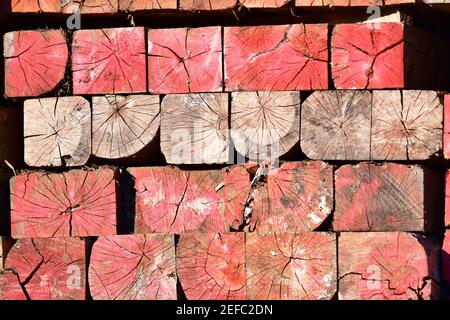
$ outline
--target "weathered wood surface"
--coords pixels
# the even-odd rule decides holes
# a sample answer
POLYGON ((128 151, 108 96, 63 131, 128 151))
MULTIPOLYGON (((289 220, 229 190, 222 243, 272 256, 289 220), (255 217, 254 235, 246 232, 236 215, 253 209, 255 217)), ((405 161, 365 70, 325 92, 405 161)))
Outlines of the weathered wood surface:
POLYGON ((433 226, 427 225, 424 190, 424 172, 421 167, 387 163, 382 165, 366 163, 362 163, 355 166, 346 165, 338 169, 335 174, 335 207, 333 227, 334 231, 415 231, 420 232, 426 231, 433 226))
POLYGON ((182 10, 218 10, 231 9, 239 5, 239 0, 216 0, 212 1, 208 0, 179 0, 179 9, 182 10))
POLYGON ((162 102, 161 109, 161 150, 164 155, 167 162, 171 164, 210 164, 225 163, 229 161, 228 117, 228 94, 224 93, 203 93, 201 94, 171 95, 165 96, 162 102))
POLYGON ((224 34, 225 85, 227 91, 274 90, 305 90, 328 89, 328 24, 297 24, 295 25, 262 26, 248 27, 225 27, 224 34))
POLYGON ((80 166, 85 164, 89 159, 91 152, 91 109, 88 101, 81 97, 61 97, 59 98, 46 98, 26 100, 24 104, 24 159, 26 164, 33 167, 72 166, 80 166))
POLYGON ((220 210, 221 197, 216 189, 223 180, 223 173, 219 171, 183 171, 169 167, 149 167, 147 168, 132 168, 128 169, 135 182, 136 195, 135 218, 135 233, 180 233, 197 230, 207 232, 222 232, 226 231, 222 210, 220 210))
POLYGON ((119 6, 119 1, 123 0, 69 0, 67 1, 60 1, 62 5, 61 6, 61 11, 64 13, 72 14, 76 12, 80 12, 83 14, 109 14, 118 12, 119 6))
POLYGON ((72 55, 73 88, 74 94, 97 94, 120 93, 141 93, 146 92, 146 67, 145 30, 142 26, 135 28, 116 28, 75 31, 73 40, 72 55))
POLYGON ((338 160, 365 160, 370 159, 370 147, 372 96, 368 91, 343 90, 341 91, 317 91, 307 98, 301 108, 301 150, 311 159, 338 160))
POLYGON ((292 2, 290 1, 292 0, 239 0, 239 4, 248 8, 279 8, 292 2))
POLYGON ((336 245, 336 235, 329 233, 283 233, 261 237, 253 233, 246 235, 247 288, 248 298, 254 300, 331 300, 337 291, 337 268, 336 245))
POLYGON ((177 0, 119 0, 119 11, 133 11, 146 10, 169 9, 177 9, 177 0))
POLYGON ((207 234, 201 233, 194 232, 181 235, 177 249, 177 270, 180 282, 187 300, 246 300, 246 279, 245 268, 246 264, 245 243, 245 237, 244 233, 207 234))
POLYGON ((10 98, 19 97, 34 97, 48 92, 52 90, 63 80, 68 59, 68 48, 63 30, 35 30, 33 31, 17 31, 6 33, 3 38, 3 54, 5 61, 5 96, 10 98))
POLYGON ((0 167, 5 167, 5 160, 11 164, 16 166, 20 165, 23 159, 21 147, 22 143, 21 130, 22 126, 21 121, 20 112, 19 108, 15 107, 6 107, 0 106, 0 167))
POLYGON ((330 7, 358 7, 379 6, 393 5, 404 4, 413 4, 417 1, 413 0, 295 0, 295 6, 302 7, 325 7, 323 6, 330 7))
POLYGON ((159 96, 145 95, 132 95, 128 96, 110 95, 93 97, 92 102, 92 154, 98 157, 109 159, 118 159, 130 157, 136 154, 153 141, 159 129, 160 123, 160 107, 159 96))
POLYGON ((339 272, 339 299, 344 300, 407 300, 430 299, 432 292, 430 274, 438 266, 428 262, 434 260, 426 254, 425 246, 431 246, 434 256, 439 251, 424 238, 419 238, 411 234, 400 232, 370 232, 368 233, 341 233, 338 240, 339 272))
POLYGON ((18 240, 11 249, 6 260, 5 267, 10 271, 6 273, 6 279, 4 279, 5 274, 0 274, 0 283, 4 280, 7 286, 0 286, 0 298, 6 299, 25 298, 33 300, 84 300, 86 297, 85 291, 86 273, 86 252, 85 241, 75 238, 60 238, 58 239, 28 239, 18 240))
POLYGON ((48 12, 57 13, 61 11, 61 0, 3 0, 11 2, 11 8, 12 12, 32 13, 43 12, 48 12))
POLYGON ((450 94, 446 94, 444 98, 444 115, 443 136, 443 152, 444 156, 446 159, 450 159, 450 94))
POLYGON ((300 97, 298 92, 291 91, 287 92, 262 91, 260 92, 237 92, 232 94, 231 121, 231 134, 236 150, 241 154, 253 160, 261 160, 276 159, 285 154, 298 143, 299 139, 300 123, 300 97))
POLYGON ((173 235, 153 234, 155 235, 125 235, 101 237, 94 244, 91 256, 89 270, 89 279, 90 293, 95 300, 176 300, 177 296, 176 286, 177 282, 175 263, 175 241, 173 235))
POLYGON ((305 232, 312 231, 321 226, 331 213, 333 206, 333 167, 323 162, 316 161, 308 162, 293 162, 283 163, 280 168, 269 170, 266 178, 267 182, 258 186, 252 195, 251 207, 252 211, 248 224, 250 230, 254 230, 259 234, 290 232, 305 232))
POLYGON ((211 92, 218 92, 222 91, 222 83, 223 79, 222 70, 222 34, 221 27, 204 27, 202 28, 153 29, 148 31, 148 73, 149 91, 152 93, 161 93, 165 94, 172 93, 211 92))
POLYGON ((450 228, 450 171, 449 169, 446 173, 445 180, 445 220, 445 227, 450 228))
POLYGON ((112 235, 116 234, 116 187, 115 170, 105 167, 97 170, 75 170, 61 173, 27 172, 19 175, 11 179, 10 188, 11 196, 11 232, 13 238, 37 238, 79 236, 93 236, 112 235))

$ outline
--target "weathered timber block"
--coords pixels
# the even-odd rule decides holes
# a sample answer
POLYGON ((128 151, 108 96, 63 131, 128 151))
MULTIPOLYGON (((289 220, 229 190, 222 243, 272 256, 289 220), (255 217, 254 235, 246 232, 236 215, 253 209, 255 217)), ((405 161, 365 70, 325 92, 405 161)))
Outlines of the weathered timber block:
POLYGON ((0 109, 0 167, 5 167, 5 160, 14 166, 19 166, 22 161, 22 151, 20 146, 22 145, 21 138, 21 129, 22 125, 21 122, 19 109, 15 107, 5 107, 1 106, 0 109))
POLYGON ((13 246, 14 242, 12 239, 5 237, 1 237, 0 235, 0 271, 1 273, 4 269, 4 263, 6 259, 6 257, 11 247, 13 246))
POLYGON ((372 95, 369 91, 341 90, 335 91, 317 91, 307 98, 301 108, 301 133, 300 138, 302 151, 311 159, 336 160, 365 160, 370 159, 370 147, 372 95))
POLYGON ((46 12, 53 13, 57 13, 61 11, 61 0, 2 0, 5 1, 11 1, 11 8, 12 12, 31 13, 46 12))
POLYGON ((291 0, 241 0, 239 1, 240 5, 244 6, 248 8, 279 8, 291 2, 291 0))
POLYGON ((450 170, 448 170, 445 177, 445 227, 450 228, 450 170))
POLYGON ((205 27, 203 28, 154 29, 148 30, 148 63, 149 91, 152 93, 179 93, 202 92, 218 92, 222 91, 222 83, 223 79, 222 70, 222 40, 221 27, 205 27))
POLYGON ((22 288, 18 278, 17 274, 10 270, 6 270, 2 271, 0 269, 0 301, 5 300, 27 300, 27 297, 22 288))
MULTIPOLYGON (((442 262, 442 271, 443 279, 445 282, 447 286, 447 288, 450 288, 450 230, 447 230, 445 234, 441 256, 442 262)), ((447 297, 450 298, 450 296, 447 297)))
POLYGON ((339 299, 344 300, 406 300, 431 299, 434 291, 432 287, 434 276, 433 271, 438 267, 436 261, 439 251, 435 245, 425 238, 402 232, 370 232, 366 233, 341 233, 338 239, 339 273, 339 299))
POLYGON ((83 14, 105 14, 103 13, 109 14, 118 12, 119 6, 119 0, 71 0, 65 1, 61 0, 61 11, 64 13, 72 14, 76 12, 80 12, 83 14))
POLYGON ((93 97, 92 102, 92 154, 100 158, 113 159, 120 159, 132 156, 139 152, 153 141, 159 129, 160 123, 160 105, 159 96, 145 95, 132 95, 128 96, 110 95, 93 97))
POLYGON ((305 90, 328 89, 328 24, 297 24, 295 25, 260 26, 248 27, 225 27, 224 36, 225 84, 227 91, 276 90, 305 90))
POLYGON ((206 234, 199 232, 192 232, 181 235, 177 248, 177 271, 182 288, 187 299, 192 300, 246 300, 246 277, 245 268, 246 264, 245 245, 245 233, 206 234))
POLYGON ((9 32, 4 35, 3 42, 5 65, 5 96, 9 98, 20 97, 30 97, 39 96, 52 90, 63 80, 68 59, 68 48, 63 30, 36 30, 34 31, 19 31, 9 32))
POLYGON ((81 97, 61 97, 59 98, 45 98, 26 100, 24 104, 24 161, 28 166, 37 167, 68 166, 68 167, 84 165, 89 159, 91 152, 91 109, 88 101, 81 97))
POLYGON ((141 93, 146 92, 146 69, 145 30, 142 26, 135 28, 114 28, 76 31, 74 35, 72 61, 73 83, 73 88, 74 94, 96 94, 119 93, 141 93))
POLYGON ((331 300, 337 291, 337 268, 336 245, 336 235, 329 233, 282 233, 260 237, 253 233, 246 235, 246 243, 247 295, 248 299, 257 300, 331 300))
MULTIPOLYGON (((85 268, 86 264, 86 248, 85 241, 75 238, 60 238, 58 239, 28 239, 18 240, 11 249, 7 257, 5 265, 5 269, 9 270, 7 276, 12 281, 12 285, 0 286, 0 298, 6 299, 23 298, 34 300, 84 300, 86 296, 85 292, 86 272, 85 268), (11 272, 15 275, 16 279, 12 279, 11 272), (17 287, 17 281, 21 284, 17 287)), ((0 274, 0 283, 3 276, 4 275, 0 274)))
POLYGON ((295 0, 295 6, 300 7, 360 7, 379 6, 388 5, 409 4, 414 4, 416 0, 355 0, 299 0, 295 0))
POLYGON ((323 162, 317 161, 307 161, 303 162, 293 162, 283 163, 280 168, 269 170, 266 178, 267 182, 257 187, 252 195, 251 209, 252 209, 250 220, 248 224, 250 228, 260 234, 287 232, 304 232, 313 231, 322 225, 331 213, 333 206, 333 167, 323 162))
POLYGON ((224 93, 204 93, 200 94, 170 95, 164 97, 161 107, 161 150, 165 157, 167 162, 171 164, 208 164, 225 163, 229 161, 228 116, 228 94, 224 93))
POLYGON ((218 10, 231 9, 239 5, 239 0, 216 0, 212 1, 208 0, 179 0, 179 10, 218 10))
POLYGON ((175 241, 173 235, 155 234, 151 235, 125 235, 101 237, 94 244, 91 256, 89 270, 89 279, 90 293, 95 300, 177 300, 177 294, 176 286, 177 280, 175 262, 175 241))
POLYGON ((424 170, 419 166, 412 166, 388 163, 382 165, 367 163, 362 163, 355 166, 346 165, 338 169, 335 174, 335 207, 333 227, 335 231, 414 231, 421 232, 432 230, 437 227, 430 224, 425 207, 425 186, 424 170))
POLYGON ((173 233, 177 234, 188 231, 200 230, 206 232, 222 232, 226 231, 221 204, 220 194, 215 190, 223 180, 223 173, 219 171, 182 171, 178 169, 169 167, 150 167, 148 168, 131 168, 127 170, 135 182, 136 197, 135 214, 135 233, 173 233))
POLYGON ((238 152, 251 160, 261 160, 276 159, 290 151, 299 141, 300 121, 300 96, 298 92, 294 91, 264 91, 260 92, 237 92, 232 94, 231 121, 231 134, 235 147, 238 152))
POLYGON ((146 10, 167 9, 177 9, 177 0, 119 0, 119 10, 124 11, 133 11, 146 10))
POLYGON ((10 183, 11 197, 11 233, 13 238, 38 238, 76 236, 93 236, 112 235, 116 234, 116 185, 115 170, 105 167, 97 170, 74 170, 62 173, 29 172, 21 174, 13 178, 10 183))
POLYGON ((331 42, 332 50, 332 76, 336 89, 381 89, 394 88, 417 89, 441 89, 448 88, 449 80, 448 65, 448 47, 443 40, 423 30, 401 23, 365 23, 361 24, 344 24, 338 25, 334 28, 331 42))
POLYGON ((446 94, 444 98, 444 117, 443 138, 443 152, 444 156, 446 159, 450 159, 450 94, 446 94))

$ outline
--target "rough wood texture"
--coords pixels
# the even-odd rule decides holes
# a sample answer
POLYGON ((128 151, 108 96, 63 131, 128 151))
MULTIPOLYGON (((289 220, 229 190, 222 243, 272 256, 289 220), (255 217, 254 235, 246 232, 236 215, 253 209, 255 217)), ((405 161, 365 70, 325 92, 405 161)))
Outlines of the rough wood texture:
POLYGON ((110 159, 117 159, 129 157, 137 153, 154 140, 160 125, 160 111, 159 96, 145 95, 133 95, 127 96, 108 95, 99 97, 93 97, 92 101, 93 105, 92 118, 92 154, 98 157, 110 159))
POLYGON ((332 7, 366 7, 371 6, 377 5, 375 6, 391 5, 404 4, 415 3, 415 0, 295 0, 295 6, 302 7, 321 7, 325 6, 332 7))
POLYGON ((152 29, 148 31, 148 61, 149 91, 152 93, 179 93, 202 92, 215 92, 222 91, 222 42, 221 27, 206 27, 202 28, 152 29))
POLYGON ((424 202, 424 172, 421 167, 387 163, 382 165, 366 163, 362 163, 355 166, 345 165, 337 170, 335 176, 335 207, 333 227, 334 231, 412 231, 423 232, 428 227, 425 215, 424 202))
POLYGON ((68 0, 63 2, 65 3, 62 6, 62 12, 71 14, 79 11, 83 14, 93 14, 114 13, 118 12, 119 6, 119 1, 123 0, 68 0))
POLYGON ((165 96, 161 106, 161 150, 165 157, 167 162, 173 164, 211 164, 224 163, 228 162, 229 158, 228 123, 228 94, 224 93, 206 93, 204 94, 170 95, 165 96))
POLYGON ((256 229, 257 233, 261 234, 289 232, 303 232, 312 231, 319 227, 329 216, 333 207, 333 167, 317 160, 308 162, 291 162, 282 164, 281 168, 269 170, 267 177, 267 183, 260 186, 252 196, 253 200, 251 206, 253 210, 249 221, 250 230, 256 229))
POLYGON ((251 27, 226 27, 224 33, 225 85, 227 91, 272 90, 303 90, 328 89, 328 25, 324 24, 309 25, 297 24, 295 25, 261 26, 251 27))
POLYGON ((433 91, 410 90, 402 91, 374 91, 373 95, 372 116, 371 153, 371 159, 376 160, 425 160, 442 149, 443 115, 443 105, 439 94, 433 91))
POLYGON ((10 98, 17 97, 29 97, 38 96, 48 92, 55 88, 63 79, 68 59, 68 49, 65 36, 63 30, 37 30, 35 31, 17 31, 6 33, 4 37, 5 79, 5 96, 10 98))
POLYGON ((136 28, 117 28, 76 31, 74 35, 72 60, 73 82, 73 88, 74 94, 130 93, 139 93, 146 92, 146 68, 145 31, 143 27, 136 28))
POLYGON ((448 170, 445 177, 445 227, 450 228, 450 170, 448 170))
POLYGON ((13 271, 7 270, 0 272, 0 301, 7 300, 26 300, 27 298, 22 288, 17 275, 13 271))
POLYGON ((10 183, 11 197, 11 232, 13 238, 61 237, 72 236, 93 236, 112 235, 116 234, 116 188, 115 171, 106 167, 96 170, 73 170, 69 172, 48 174, 42 172, 24 173, 13 178, 10 183))
POLYGON ((86 261, 85 252, 86 250, 84 241, 76 238, 61 238, 59 239, 28 239, 18 240, 11 249, 6 260, 6 268, 11 271, 17 278, 20 283, 19 287, 16 285, 12 286, 0 287, 0 297, 25 297, 32 300, 85 300, 85 288, 86 274, 85 269, 86 261))
MULTIPOLYGON (((61 0, 11 0, 11 6, 12 12, 31 13, 44 12, 48 12, 57 13, 61 11, 61 0)), ((9 1, 5 0, 3 1, 9 1)))
POLYGON ((372 96, 370 92, 366 91, 316 91, 302 104, 301 111, 301 150, 311 159, 336 160, 365 160, 370 159, 371 108, 372 96))
POLYGON ((181 234, 177 249, 177 270, 180 282, 187 299, 190 300, 246 300, 246 280, 245 267, 246 263, 245 248, 245 237, 244 233, 215 234, 193 233, 181 234))
POLYGON ((264 91, 260 92, 238 92, 232 94, 231 121, 231 134, 236 150, 241 154, 253 160, 260 160, 275 159, 287 153, 291 148, 297 144, 299 140, 300 112, 300 97, 298 92, 281 92, 264 91))
MULTIPOLYGON (((431 259, 427 255, 425 247, 433 245, 426 245, 427 240, 423 238, 418 238, 411 234, 399 232, 371 232, 369 233, 342 233, 338 239, 339 273, 339 299, 346 300, 387 300, 430 299, 432 291, 429 268, 434 270, 438 266, 430 264, 431 259)), ((438 252, 434 247, 432 256, 438 252)))
POLYGON ((365 23, 361 24, 344 24, 338 25, 334 28, 332 38, 332 78, 337 89, 379 89, 396 88, 419 89, 444 89, 449 85, 448 67, 448 60, 443 56, 448 55, 448 48, 444 41, 429 33, 417 28, 399 23, 380 23, 375 25, 365 23))
POLYGON ((246 242, 247 270, 247 290, 249 299, 256 300, 329 300, 336 294, 337 285, 336 235, 329 233, 282 233, 273 235, 261 237, 255 234, 248 234, 246 242))
POLYGON ((207 0, 179 0, 179 9, 182 10, 216 10, 231 9, 237 6, 239 2, 238 0, 213 0, 215 1, 207 0))
POLYGON ((177 0, 119 0, 119 9, 122 11, 134 11, 145 10, 166 9, 177 9, 177 0))
POLYGON ((24 160, 27 165, 34 167, 69 166, 80 166, 85 164, 89 159, 91 152, 91 109, 88 101, 81 97, 62 97, 58 98, 44 98, 40 99, 26 100, 24 104, 24 160))
POLYGON ((239 3, 243 6, 247 7, 248 8, 278 8, 283 6, 291 2, 291 0, 240 0, 239 3))
POLYGON ((92 250, 89 271, 89 277, 90 293, 95 300, 176 300, 177 296, 176 286, 177 282, 175 263, 175 241, 173 235, 155 235, 127 235, 100 237, 95 243, 92 250))
POLYGON ((136 202, 135 233, 179 233, 196 230, 207 232, 225 232, 224 219, 220 210, 220 197, 215 188, 222 182, 223 176, 222 171, 183 171, 169 167, 153 167, 149 168, 131 168, 127 170, 135 180, 136 202))
MULTIPOLYGON (((0 271, 1 273, 4 269, 4 263, 7 255, 10 249, 14 243, 13 240, 5 237, 1 237, 0 235, 0 271)), ((0 299, 1 301, 1 297, 0 299)))
POLYGON ((450 230, 446 230, 445 236, 441 255, 442 262, 442 266, 443 270, 442 271, 443 279, 446 283, 448 288, 450 288, 450 230))
POLYGON ((444 118, 443 139, 443 152, 444 156, 446 159, 450 159, 450 96, 448 93, 444 98, 444 118))
POLYGON ((20 146, 22 145, 21 136, 21 121, 20 117, 19 108, 15 107, 6 107, 0 106, 0 167, 5 167, 5 159, 14 166, 19 166, 22 161, 22 151, 20 146))

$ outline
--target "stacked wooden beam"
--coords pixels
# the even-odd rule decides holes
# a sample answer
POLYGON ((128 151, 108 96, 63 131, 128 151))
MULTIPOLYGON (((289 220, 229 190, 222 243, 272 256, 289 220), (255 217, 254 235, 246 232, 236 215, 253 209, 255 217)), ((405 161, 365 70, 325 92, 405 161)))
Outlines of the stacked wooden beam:
MULTIPOLYGON (((402 22, 357 23, 358 19, 337 23, 321 19, 321 9, 314 23, 249 23, 220 26, 211 21, 208 27, 153 28, 146 25, 104 28, 101 24, 84 30, 34 29, 3 32, 5 105, 15 106, 0 108, 0 209, 0 299, 94 299, 98 300, 255 299, 303 300, 434 299, 445 297, 450 286, 450 237, 447 231, 442 248, 438 239, 443 237, 443 171, 450 156, 450 96, 442 92, 450 89, 449 35, 402 22)), ((414 1, 190 1, 88 0, 82 1, 11 0, 11 15, 40 13, 106 15, 112 21, 122 12, 192 15, 186 11, 215 12, 219 15, 245 8, 281 10, 299 7, 352 7, 413 5, 414 1)), ((450 201, 450 174, 446 175, 445 200, 450 201)), ((445 207, 445 227, 450 229, 450 204, 445 207)))

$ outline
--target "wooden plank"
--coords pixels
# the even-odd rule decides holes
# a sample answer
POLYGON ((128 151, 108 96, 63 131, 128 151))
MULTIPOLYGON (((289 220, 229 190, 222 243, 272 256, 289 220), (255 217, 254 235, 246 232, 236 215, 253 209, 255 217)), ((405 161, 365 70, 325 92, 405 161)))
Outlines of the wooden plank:
POLYGON ((177 270, 180 282, 187 300, 246 300, 246 279, 245 268, 246 264, 245 245, 245 233, 208 234, 193 232, 181 235, 177 249, 177 270))
POLYGON ((223 173, 219 171, 182 171, 178 169, 169 167, 145 167, 143 168, 131 168, 127 170, 135 181, 136 201, 135 233, 173 233, 177 234, 189 231, 220 232, 226 232, 223 214, 220 208, 221 200, 216 188, 223 181, 223 173))
POLYGON ((20 97, 34 97, 48 92, 52 90, 63 80, 68 59, 68 48, 63 30, 34 30, 32 31, 19 31, 9 32, 5 34, 3 39, 5 66, 5 96, 9 98, 20 97))
POLYGON ((0 287, 0 296, 8 298, 20 296, 22 299, 24 294, 28 299, 35 300, 83 300, 86 298, 85 293, 86 271, 85 272, 86 260, 86 250, 85 241, 75 238, 62 238, 58 239, 28 239, 18 240, 11 249, 6 260, 6 268, 12 271, 20 283, 20 286, 15 285, 4 288, 0 287), (18 291, 21 285, 22 294, 18 291))
POLYGON ((72 58, 73 88, 74 94, 97 94, 120 93, 141 93, 146 92, 146 70, 145 29, 141 26, 136 28, 117 28, 86 30, 79 30, 74 33, 72 58))
POLYGON ((177 9, 177 0, 119 0, 119 10, 124 11, 132 11, 147 10, 170 9, 177 9))
POLYGON ((337 291, 337 268, 336 245, 336 235, 329 233, 318 233, 283 233, 261 237, 253 233, 247 235, 246 245, 247 267, 247 285, 248 299, 257 300, 331 300, 337 291))
POLYGON ((279 8, 291 3, 291 0, 241 0, 239 1, 240 5, 244 6, 248 8, 279 8))
POLYGON ((0 106, 0 167, 6 167, 5 160, 14 166, 19 166, 23 160, 22 157, 22 151, 20 146, 22 145, 21 136, 22 135, 21 130, 22 125, 21 122, 19 108, 13 107, 6 107, 0 106))
POLYGON ((426 218, 424 189, 426 188, 424 181, 424 170, 419 166, 412 166, 389 163, 381 164, 362 163, 355 166, 345 165, 338 169, 335 174, 335 207, 333 229, 337 231, 410 231, 423 232, 434 226, 429 225, 426 218))
POLYGON ((341 233, 338 239, 339 273, 339 300, 409 300, 428 299, 432 298, 431 275, 429 270, 436 269, 437 265, 430 263, 435 260, 429 256, 438 254, 437 248, 426 239, 419 236, 401 232, 370 232, 366 233, 341 233), (426 246, 433 248, 432 253, 427 255, 426 246))
POLYGON ((370 145, 372 102, 372 95, 369 91, 343 90, 336 91, 317 91, 310 95, 302 105, 301 110, 301 150, 311 159, 336 160, 365 160, 370 159, 370 145))
POLYGON ((446 159, 450 159, 450 94, 446 94, 444 97, 444 115, 443 136, 443 152, 444 156, 446 159))
POLYGON ((247 27, 224 27, 224 46, 225 80, 226 91, 277 90, 305 90, 328 89, 328 24, 297 24, 295 25, 261 26, 247 27))
POLYGON ((218 10, 231 9, 238 6, 239 0, 216 0, 212 1, 208 0, 179 0, 179 9, 182 10, 218 10))
POLYGON ((62 97, 58 98, 46 98, 26 100, 24 104, 24 159, 26 164, 33 167, 41 167, 64 166, 70 167, 84 165, 89 159, 91 152, 91 109, 88 101, 81 97, 62 97))
POLYGON ((160 126, 160 105, 159 96, 145 95, 131 95, 127 96, 111 95, 92 97, 92 154, 100 158, 113 159, 123 159, 134 155, 140 151, 154 140, 160 126))
POLYGON ((176 300, 177 296, 176 286, 177 282, 175 263, 175 241, 173 235, 153 234, 155 235, 124 235, 101 237, 94 244, 91 256, 89 270, 89 279, 90 293, 95 300, 176 300))
POLYGON ((300 96, 298 92, 292 91, 287 92, 265 91, 259 92, 236 92, 232 94, 231 121, 231 134, 235 147, 238 152, 251 160, 261 160, 276 159, 282 156, 292 149, 299 142, 300 120, 300 96))
POLYGON ((203 93, 205 94, 171 95, 165 96, 162 102, 161 109, 161 150, 165 157, 167 162, 171 164, 212 164, 225 163, 229 161, 228 116, 228 94, 224 93, 203 93))
POLYGON ((202 92, 218 92, 222 91, 222 83, 223 79, 222 70, 222 40, 221 27, 204 27, 202 28, 153 29, 148 31, 148 61, 149 91, 152 93, 179 93, 202 92))
POLYGON ((10 187, 11 193, 11 229, 12 237, 16 239, 21 238, 83 236, 93 236, 112 235, 116 234, 116 187, 115 170, 106 167, 95 170, 75 170, 61 173, 27 172, 19 175, 11 179, 10 187))

